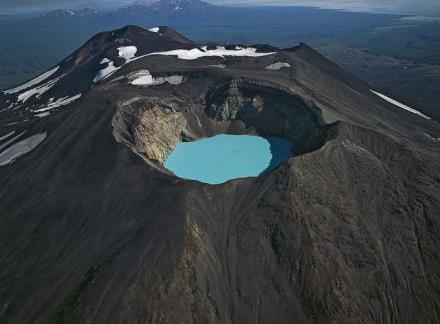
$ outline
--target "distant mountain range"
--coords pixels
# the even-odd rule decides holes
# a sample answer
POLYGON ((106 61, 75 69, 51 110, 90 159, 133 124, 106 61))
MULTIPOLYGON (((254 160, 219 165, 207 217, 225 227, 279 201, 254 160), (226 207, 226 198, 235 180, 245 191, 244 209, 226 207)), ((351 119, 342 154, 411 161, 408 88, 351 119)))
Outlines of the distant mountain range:
POLYGON ((45 19, 56 19, 60 18, 64 19, 68 18, 70 19, 88 17, 88 18, 95 17, 102 15, 103 13, 97 10, 88 8, 84 8, 86 9, 75 10, 65 9, 60 9, 52 11, 49 12, 43 15, 44 20, 45 19))
POLYGON ((91 22, 107 23, 113 23, 117 22, 122 24, 129 23, 145 23, 146 21, 163 22, 191 22, 195 19, 200 20, 210 20, 221 17, 223 19, 227 17, 228 8, 212 5, 206 2, 198 0, 161 0, 157 1, 136 1, 130 5, 112 10, 105 11, 88 8, 76 10, 70 9, 60 9, 49 12, 39 17, 39 20, 44 22, 51 21, 83 21, 85 18, 91 22))

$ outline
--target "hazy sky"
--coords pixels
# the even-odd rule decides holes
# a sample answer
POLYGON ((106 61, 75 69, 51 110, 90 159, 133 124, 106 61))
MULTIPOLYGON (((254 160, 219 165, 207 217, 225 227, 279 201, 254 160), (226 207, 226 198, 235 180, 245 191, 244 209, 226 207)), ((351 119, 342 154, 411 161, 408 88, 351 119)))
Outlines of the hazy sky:
MULTIPOLYGON (((440 15, 440 0, 206 0, 214 4, 247 5, 259 5, 263 4, 284 5, 296 5, 315 6, 323 8, 343 9, 357 11, 393 13, 434 15, 440 15)), ((80 1, 76 0, 0 0, 0 11, 4 13, 7 12, 13 12, 60 8, 73 8, 87 6, 92 7, 113 6, 124 5, 135 1, 133 0, 84 0, 80 1)))

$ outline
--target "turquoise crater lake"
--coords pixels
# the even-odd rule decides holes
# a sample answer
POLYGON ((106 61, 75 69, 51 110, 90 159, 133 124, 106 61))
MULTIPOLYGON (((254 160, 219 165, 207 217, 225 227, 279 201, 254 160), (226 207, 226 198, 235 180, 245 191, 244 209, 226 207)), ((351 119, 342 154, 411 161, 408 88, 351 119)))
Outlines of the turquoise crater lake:
POLYGON ((225 134, 203 139, 192 142, 182 142, 171 152, 164 164, 165 168, 171 171, 177 176, 181 178, 195 180, 210 184, 220 184, 232 179, 258 176, 275 168, 292 156, 292 154, 289 143, 286 139, 275 137, 270 137, 266 138, 257 136, 243 135, 223 135, 225 134))

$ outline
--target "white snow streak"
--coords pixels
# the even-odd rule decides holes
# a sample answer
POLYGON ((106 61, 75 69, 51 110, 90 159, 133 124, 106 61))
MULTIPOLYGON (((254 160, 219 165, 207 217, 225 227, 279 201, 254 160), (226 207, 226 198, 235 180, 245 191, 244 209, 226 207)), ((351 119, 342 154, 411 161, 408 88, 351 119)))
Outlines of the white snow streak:
POLYGON ((243 48, 237 47, 233 50, 226 49, 225 47, 217 46, 215 49, 208 50, 205 46, 201 50, 198 48, 188 50, 184 49, 180 49, 167 51, 150 53, 136 58, 137 59, 146 56, 159 55, 172 56, 176 56, 180 59, 187 60, 194 60, 203 57, 215 56, 224 58, 225 56, 242 57, 258 57, 272 55, 277 52, 273 52, 257 53, 257 48, 243 48))
POLYGON ((14 131, 11 132, 6 134, 0 137, 0 141, 1 141, 11 136, 16 132, 14 131))
POLYGON ((58 80, 64 75, 61 76, 53 80, 51 80, 46 83, 26 91, 17 96, 17 100, 19 101, 26 102, 27 100, 35 95, 37 96, 37 99, 39 97, 46 92, 55 85, 58 80))
POLYGON ((5 94, 11 94, 16 93, 29 88, 45 80, 56 72, 59 68, 59 66, 57 66, 52 69, 29 81, 15 88, 4 91, 5 94))
POLYGON ((159 32, 160 28, 158 27, 155 27, 148 29, 150 32, 154 32, 155 33, 159 32))
POLYGON ((77 95, 70 97, 65 97, 58 99, 55 101, 49 103, 46 107, 35 110, 34 111, 35 113, 44 112, 58 107, 67 105, 80 98, 81 96, 81 94, 77 94, 77 95))
POLYGON ((98 71, 98 72, 93 80, 94 83, 96 83, 108 77, 120 68, 121 67, 115 67, 113 61, 110 61, 107 67, 98 71))
POLYGON ((19 134, 15 136, 9 140, 0 145, 0 150, 1 150, 6 147, 11 143, 12 143, 23 135, 26 131, 24 131, 19 134))
POLYGON ((137 47, 135 46, 126 46, 122 47, 118 47, 118 53, 119 57, 124 58, 126 62, 122 65, 120 67, 116 67, 114 66, 114 62, 107 58, 102 59, 100 63, 101 64, 106 64, 107 62, 107 67, 104 68, 99 71, 98 72, 93 80, 94 83, 97 83, 104 79, 105 79, 110 76, 124 65, 128 63, 132 60, 133 60, 135 55, 137 51, 137 47))
POLYGON ((47 134, 46 132, 42 133, 39 133, 26 138, 14 144, 2 152, 0 154, 0 166, 3 166, 13 162, 18 158, 32 150, 46 138, 47 134))
POLYGON ((42 118, 46 117, 50 115, 50 112, 43 112, 41 113, 35 114, 36 117, 42 118))
POLYGON ((272 64, 271 64, 265 67, 266 69, 271 70, 279 70, 284 67, 290 67, 290 65, 289 63, 281 62, 277 62, 272 64))
POLYGON ((212 68, 210 67, 215 68, 226 68, 226 65, 222 64, 216 64, 218 65, 213 64, 215 65, 208 65, 205 67, 212 68))
POLYGON ((433 141, 438 142, 440 142, 440 137, 436 137, 432 136, 431 135, 427 133, 423 133, 423 134, 433 141))
POLYGON ((410 107, 391 98, 385 95, 378 92, 376 92, 370 89, 370 91, 383 99, 393 104, 394 105, 406 110, 410 112, 418 115, 426 119, 431 119, 430 117, 425 115, 417 110, 410 107))

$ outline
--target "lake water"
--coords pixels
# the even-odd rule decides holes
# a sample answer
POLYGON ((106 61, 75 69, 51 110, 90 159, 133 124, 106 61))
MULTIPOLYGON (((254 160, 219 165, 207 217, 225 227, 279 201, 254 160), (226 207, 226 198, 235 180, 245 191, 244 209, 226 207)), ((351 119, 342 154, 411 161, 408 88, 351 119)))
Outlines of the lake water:
POLYGON ((256 177, 275 168, 292 156, 289 142, 285 139, 274 137, 265 138, 257 136, 241 135, 223 135, 225 134, 203 139, 192 142, 183 142, 179 144, 166 160, 164 164, 165 167, 179 177, 198 181, 210 184, 217 184, 225 182, 232 179, 248 177, 256 177))

